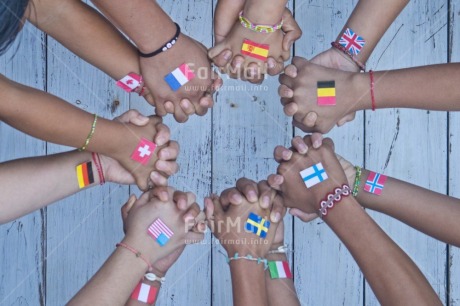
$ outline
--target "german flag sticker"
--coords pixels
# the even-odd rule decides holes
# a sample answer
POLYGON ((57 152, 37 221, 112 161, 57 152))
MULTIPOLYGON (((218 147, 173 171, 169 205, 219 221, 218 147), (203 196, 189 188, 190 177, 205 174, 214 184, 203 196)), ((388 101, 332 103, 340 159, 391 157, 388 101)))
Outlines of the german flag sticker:
POLYGON ((94 178, 92 168, 92 162, 86 162, 76 166, 76 171, 78 182, 79 188, 81 189, 86 187, 94 183, 94 178))
POLYGON ((320 106, 332 106, 336 105, 336 94, 335 81, 321 81, 317 82, 317 104, 320 106))

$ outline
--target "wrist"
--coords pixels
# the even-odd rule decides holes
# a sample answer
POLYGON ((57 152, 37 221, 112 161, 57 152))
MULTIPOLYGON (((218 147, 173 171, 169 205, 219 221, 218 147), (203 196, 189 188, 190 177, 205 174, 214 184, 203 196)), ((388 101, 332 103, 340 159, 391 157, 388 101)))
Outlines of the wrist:
POLYGON ((145 243, 145 241, 142 241, 133 237, 128 234, 127 234, 121 242, 122 243, 127 245, 138 251, 148 262, 150 264, 150 268, 153 269, 153 263, 155 263, 159 258, 158 253, 153 244, 154 243, 145 243))
POLYGON ((176 26, 170 17, 166 15, 161 18, 162 22, 158 21, 153 30, 149 31, 145 31, 144 35, 140 36, 138 40, 135 42, 137 47, 140 52, 145 53, 150 53, 164 45, 176 32, 176 26))
POLYGON ((358 101, 352 105, 352 109, 354 112, 362 110, 371 109, 372 105, 370 87, 370 80, 369 73, 353 73, 352 78, 352 86, 355 90, 356 95, 353 99, 353 101, 358 101))
POLYGON ((365 204, 366 204, 365 197, 366 197, 366 193, 363 189, 365 185, 366 181, 366 179, 369 175, 370 172, 367 170, 363 168, 362 167, 361 176, 359 191, 356 197, 355 198, 362 207, 367 208, 365 204))
POLYGON ((280 21, 282 17, 287 1, 283 0, 270 1, 260 0, 249 0, 245 2, 244 11, 244 16, 252 22, 256 24, 274 24, 280 21))

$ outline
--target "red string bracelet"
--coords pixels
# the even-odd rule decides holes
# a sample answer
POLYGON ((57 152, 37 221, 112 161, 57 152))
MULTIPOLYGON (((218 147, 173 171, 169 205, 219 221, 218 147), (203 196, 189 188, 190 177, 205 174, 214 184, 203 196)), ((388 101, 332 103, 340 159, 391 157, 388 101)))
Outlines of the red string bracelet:
POLYGON ((92 158, 96 166, 98 173, 100 181, 100 185, 102 185, 105 183, 105 179, 103 171, 102 166, 100 159, 99 154, 93 152, 92 154, 92 158))
POLYGON ((126 244, 121 242, 116 244, 116 247, 122 247, 128 250, 134 254, 138 258, 140 258, 147 264, 148 268, 148 272, 152 272, 153 270, 153 268, 149 261, 142 255, 142 253, 133 248, 126 244))
POLYGON ((361 71, 361 72, 365 72, 366 68, 365 64, 362 63, 358 60, 357 60, 355 56, 350 53, 347 49, 338 43, 336 42, 331 42, 331 46, 347 55, 358 67, 361 71))
POLYGON ((374 79, 374 74, 373 70, 370 70, 369 73, 370 79, 371 95, 372 107, 372 111, 375 111, 376 107, 376 105, 374 93, 375 84, 374 79))

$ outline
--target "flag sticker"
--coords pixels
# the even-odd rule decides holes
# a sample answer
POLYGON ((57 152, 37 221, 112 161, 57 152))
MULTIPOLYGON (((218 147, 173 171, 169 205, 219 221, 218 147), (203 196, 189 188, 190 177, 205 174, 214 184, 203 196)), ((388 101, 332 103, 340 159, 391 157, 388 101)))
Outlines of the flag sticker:
POLYGON ((129 73, 129 74, 116 82, 116 85, 123 89, 125 91, 130 93, 140 86, 142 78, 141 76, 135 73, 129 73))
POLYGON ((385 175, 371 171, 366 181, 364 188, 365 191, 377 195, 381 195, 382 192, 387 178, 385 175))
POLYGON ((94 183, 94 179, 92 167, 92 162, 87 162, 76 166, 76 171, 78 183, 80 189, 84 188, 94 183))
POLYGON ((152 223, 148 229, 148 234, 154 239, 155 239, 160 246, 164 246, 174 234, 171 230, 162 220, 158 218, 152 223))
POLYGON ((175 91, 179 90, 179 88, 187 83, 195 77, 195 75, 192 70, 191 70, 187 64, 183 64, 164 77, 165 80, 172 90, 175 91))
POLYGON ((247 220, 245 228, 247 232, 248 231, 251 232, 262 238, 266 238, 267 233, 271 223, 260 216, 251 212, 247 220))
POLYGON ((322 163, 318 163, 309 168, 306 169, 300 172, 300 176, 301 176, 304 182, 307 187, 308 188, 312 187, 317 184, 324 181, 328 178, 327 174, 324 169, 322 163))
POLYGON ((321 81, 317 82, 317 104, 320 106, 331 106, 336 105, 336 94, 335 81, 321 81))
POLYGON ((151 304, 155 303, 156 297, 158 292, 158 288, 144 283, 141 281, 136 287, 132 293, 131 298, 131 299, 139 301, 144 303, 151 304))
POLYGON ((269 53, 269 45, 267 44, 259 44, 252 41, 248 39, 245 39, 243 43, 241 52, 244 56, 245 55, 264 61, 267 60, 269 53))
POLYGON ((289 265, 287 261, 268 261, 268 266, 270 274, 271 279, 290 278, 292 278, 292 274, 290 270, 289 265))
POLYGON ((143 138, 142 138, 134 151, 131 156, 131 159, 138 162, 143 165, 146 165, 152 156, 154 151, 156 147, 156 144, 143 138))
POLYGON ((342 36, 339 41, 339 44, 343 46, 351 55, 358 55, 361 51, 365 44, 365 42, 364 38, 358 35, 351 30, 353 29, 347 28, 342 35, 342 36))

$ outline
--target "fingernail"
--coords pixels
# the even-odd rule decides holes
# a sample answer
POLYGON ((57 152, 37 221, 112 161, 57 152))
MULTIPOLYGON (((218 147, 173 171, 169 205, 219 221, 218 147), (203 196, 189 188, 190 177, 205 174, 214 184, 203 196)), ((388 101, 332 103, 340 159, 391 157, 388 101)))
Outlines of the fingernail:
POLYGON ((187 204, 186 205, 186 201, 184 199, 180 199, 182 200, 179 200, 178 205, 181 210, 185 209, 187 204))
POLYGON ((208 100, 206 99, 204 99, 200 101, 200 105, 204 107, 209 107, 210 104, 208 100))
POLYGON ((187 101, 182 101, 181 104, 182 107, 188 110, 191 106, 189 102, 187 101))
POLYGON ((320 147, 321 143, 321 142, 317 140, 313 143, 313 147, 316 149, 320 147))
POLYGON ((160 160, 158 160, 156 164, 158 170, 167 170, 168 167, 166 166, 168 165, 167 162, 160 160))
POLYGON ((243 199, 242 199, 241 195, 237 194, 233 194, 235 195, 232 195, 232 200, 236 203, 240 204, 241 203, 243 199))
POLYGON ((248 199, 252 202, 258 201, 257 200, 257 193, 256 195, 255 191, 252 190, 248 192, 248 199))
POLYGON ((268 67, 270 68, 274 68, 276 65, 274 61, 275 60, 270 60, 272 59, 268 60, 268 67))
POLYGON ((169 196, 168 192, 164 191, 162 191, 161 193, 160 191, 160 196, 163 201, 167 201, 169 197, 169 196))
POLYGON ((282 176, 278 175, 276 175, 274 179, 277 184, 281 184, 283 179, 282 176))
POLYGON ((285 151, 282 153, 283 159, 287 160, 291 158, 292 156, 292 152, 290 151, 285 151))
POLYGON ((308 150, 308 148, 305 144, 305 142, 304 144, 303 142, 299 144, 300 153, 305 154, 308 150))
POLYGON ((276 223, 280 221, 281 216, 279 212, 274 213, 273 211, 270 215, 270 217, 271 221, 276 223))
POLYGON ((242 65, 242 63, 240 62, 236 62, 235 66, 236 68, 240 68, 242 65))
POLYGON ((168 140, 164 137, 160 136, 159 135, 156 139, 157 144, 161 144, 161 145, 166 143, 167 141, 168 140))
POLYGON ((224 59, 227 60, 227 61, 231 59, 231 51, 225 51, 223 55, 224 59))
POLYGON ((151 173, 151 178, 152 180, 157 179, 161 178, 160 177, 159 173, 158 173, 154 171, 151 173))
POLYGON ((270 198, 268 196, 264 196, 263 200, 262 201, 264 205, 264 208, 268 208, 270 204, 270 198))

